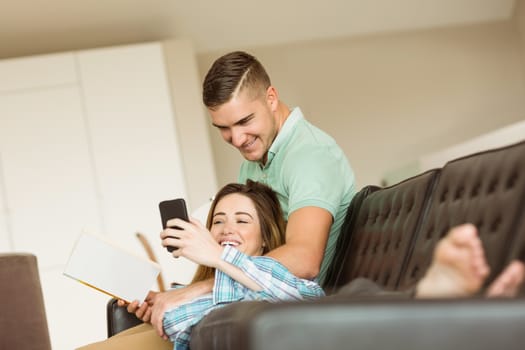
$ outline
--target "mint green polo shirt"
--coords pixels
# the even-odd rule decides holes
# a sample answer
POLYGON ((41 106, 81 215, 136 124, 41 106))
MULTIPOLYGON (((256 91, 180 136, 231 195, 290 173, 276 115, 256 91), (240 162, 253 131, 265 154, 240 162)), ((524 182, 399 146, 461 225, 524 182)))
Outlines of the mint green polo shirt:
POLYGON ((350 165, 344 153, 332 137, 310 123, 305 119, 300 109, 296 106, 288 117, 270 148, 267 162, 264 167, 258 162, 244 160, 241 166, 238 181, 243 184, 249 179, 267 184, 276 192, 283 210, 285 220, 296 210, 304 207, 311 206, 322 208, 331 213, 333 220, 318 280, 323 283, 329 264, 332 260, 338 238, 349 204, 355 193, 355 178, 350 165))

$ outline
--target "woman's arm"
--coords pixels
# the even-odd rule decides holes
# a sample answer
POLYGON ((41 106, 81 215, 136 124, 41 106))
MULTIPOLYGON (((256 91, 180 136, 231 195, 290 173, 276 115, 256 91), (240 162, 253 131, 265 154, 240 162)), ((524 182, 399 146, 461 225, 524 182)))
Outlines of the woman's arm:
POLYGON ((258 283, 242 270, 236 266, 221 259, 215 267, 217 269, 228 275, 230 277, 253 291, 260 291, 263 289, 258 283))
POLYGON ((215 299, 217 303, 230 302, 241 299, 263 299, 272 301, 289 300, 297 300, 317 298, 324 295, 322 288, 316 282, 302 279, 296 277, 283 265, 276 260, 272 258, 264 256, 247 256, 233 247, 225 247, 222 258, 225 262, 238 268, 249 278, 261 287, 257 290, 250 290, 240 291, 235 287, 231 278, 222 271, 217 271, 216 276, 214 290, 215 299))

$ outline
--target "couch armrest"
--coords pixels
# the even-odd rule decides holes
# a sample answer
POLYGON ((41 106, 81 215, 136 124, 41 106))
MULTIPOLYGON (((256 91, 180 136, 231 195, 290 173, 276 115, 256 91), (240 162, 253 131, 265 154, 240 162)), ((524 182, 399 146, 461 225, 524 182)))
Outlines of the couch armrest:
POLYGON ((442 300, 368 300, 354 301, 326 298, 318 301, 272 304, 260 302, 238 303, 213 311, 192 331, 191 350, 240 348, 258 350, 269 349, 306 350, 313 349, 335 350, 350 348, 354 350, 375 349, 433 350, 458 349, 490 350, 499 348, 509 350, 522 349, 525 342, 525 299, 504 300, 484 299, 442 300))
POLYGON ((107 330, 108 338, 122 331, 140 324, 143 323, 142 320, 138 319, 135 315, 128 312, 125 307, 121 307, 117 305, 118 299, 113 298, 108 301, 106 309, 107 319, 107 330))

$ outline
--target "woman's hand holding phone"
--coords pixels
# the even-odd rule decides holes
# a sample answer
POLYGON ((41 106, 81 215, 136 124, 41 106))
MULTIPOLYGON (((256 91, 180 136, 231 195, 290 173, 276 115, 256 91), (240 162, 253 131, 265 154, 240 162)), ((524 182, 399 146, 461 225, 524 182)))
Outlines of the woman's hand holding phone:
POLYGON ((182 256, 198 264, 204 265, 212 267, 216 267, 220 259, 223 249, 215 240, 205 226, 201 224, 198 220, 190 219, 190 222, 186 222, 180 219, 172 219, 168 221, 168 226, 176 225, 183 230, 167 229, 161 232, 162 243, 164 246, 173 245, 176 249, 171 253, 175 257, 182 256), (172 236, 177 234, 177 239, 172 236))
MULTIPOLYGON (((180 230, 180 227, 169 221, 175 218, 179 218, 185 221, 189 221, 189 219, 185 202, 184 198, 178 198, 176 199, 163 201, 159 203, 159 209, 161 216, 163 230, 170 228, 180 230)), ((166 245, 167 250, 171 253, 177 248, 173 245, 166 245)), ((178 236, 175 231, 171 237, 177 239, 178 236)))

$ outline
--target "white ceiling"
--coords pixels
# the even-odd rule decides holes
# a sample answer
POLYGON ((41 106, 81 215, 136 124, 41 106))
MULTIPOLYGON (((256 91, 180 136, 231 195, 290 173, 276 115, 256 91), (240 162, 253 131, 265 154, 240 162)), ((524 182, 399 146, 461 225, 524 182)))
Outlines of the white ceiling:
POLYGON ((504 20, 512 16, 515 0, 324 0, 320 1, 304 0, 207 0, 46 0, 2 0, 0 7, 0 57, 7 57, 162 39, 170 37, 184 37, 192 40, 198 52, 278 44, 295 41, 337 38, 370 33, 418 29, 504 20))

